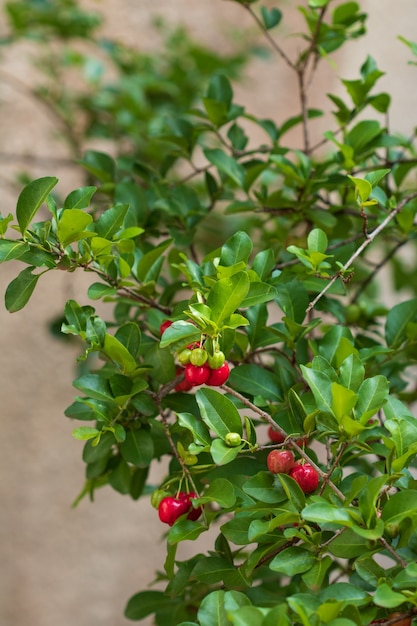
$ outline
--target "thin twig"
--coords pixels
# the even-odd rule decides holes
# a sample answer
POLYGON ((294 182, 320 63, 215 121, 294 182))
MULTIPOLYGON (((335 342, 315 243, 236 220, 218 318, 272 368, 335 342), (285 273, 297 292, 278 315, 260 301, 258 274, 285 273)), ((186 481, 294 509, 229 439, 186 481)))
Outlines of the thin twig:
POLYGON ((287 434, 285 430, 280 425, 275 422, 269 414, 258 407, 241 394, 225 384, 221 388, 226 392, 240 400, 245 406, 257 414, 268 423, 283 436, 291 447, 307 462, 314 468, 322 479, 327 481, 329 487, 342 501, 346 500, 343 494, 332 481, 328 480, 327 475, 306 453, 303 448, 298 445, 295 438, 287 434))
POLYGON ((405 198, 399 204, 383 221, 379 226, 374 229, 357 249, 343 266, 342 269, 335 273, 323 289, 310 303, 307 308, 306 313, 311 311, 330 288, 353 263, 358 258, 368 245, 374 241, 375 239, 398 214, 406 204, 416 197, 417 197, 417 192, 414 193, 405 198))
POLYGON ((249 13, 255 21, 262 31, 265 37, 268 41, 271 46, 281 57, 285 61, 287 65, 293 69, 297 69, 294 64, 284 51, 277 43, 267 30, 262 22, 253 10, 249 4, 244 3, 243 6, 249 13))

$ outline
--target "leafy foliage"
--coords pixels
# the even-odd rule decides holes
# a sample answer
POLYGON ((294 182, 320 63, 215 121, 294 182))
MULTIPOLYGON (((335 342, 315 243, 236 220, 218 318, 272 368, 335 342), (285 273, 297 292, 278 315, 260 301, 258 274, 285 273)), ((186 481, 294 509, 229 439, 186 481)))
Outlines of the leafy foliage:
MULTIPOLYGON (((106 44, 120 72, 120 84, 104 87, 96 76, 97 91, 77 101, 89 115, 84 134, 129 135, 129 151, 114 157, 89 150, 80 161, 90 183, 61 199, 52 192, 58 181, 53 176, 31 181, 20 193, 15 216, 1 219, 0 261, 16 260, 26 265, 5 291, 5 306, 11 313, 25 306, 43 274, 52 270, 87 271, 94 277, 87 296, 109 304, 111 320, 104 321, 91 306, 67 301, 62 332, 81 338, 86 366, 73 384, 79 394, 66 412, 68 418, 88 424, 75 427, 74 436, 84 442, 82 457, 86 465, 86 482, 79 499, 106 485, 135 499, 151 495, 155 507, 166 494, 195 491, 194 508, 204 507, 200 519, 181 516, 167 534, 167 558, 159 579, 167 584, 165 590, 139 591, 127 603, 126 616, 135 621, 154 613, 156 624, 191 626, 295 624, 341 626, 394 623, 393 609, 407 619, 417 614, 417 492, 416 487, 417 423, 412 413, 417 394, 411 378, 416 359, 417 325, 416 284, 397 252, 403 246, 415 253, 416 224, 415 143, 391 131, 373 115, 389 111, 390 95, 373 91, 382 73, 368 55, 355 81, 343 81, 347 99, 329 95, 336 108, 323 143, 310 145, 310 120, 323 113, 308 107, 308 84, 320 59, 365 32, 366 15, 355 1, 335 5, 331 0, 310 0, 300 8, 306 24, 300 55, 292 61, 281 47, 278 29, 285 18, 279 9, 236 0, 254 19, 281 60, 298 75, 300 111, 282 124, 257 118, 235 101, 231 79, 243 57, 222 59, 187 42, 163 75, 157 60, 106 44), (233 369, 222 386, 183 389, 182 361, 196 344, 211 357, 222 352, 233 369), (269 473, 266 462, 269 451, 290 447, 300 464, 308 463, 320 477, 318 489, 306 494, 291 475, 269 473), (180 562, 176 557, 178 543, 196 540, 211 527, 217 534, 212 551, 180 562), (379 272, 391 265, 399 299, 387 310, 379 272), (162 485, 148 484, 149 467, 162 457, 169 457, 169 472, 162 485), (266 142, 253 148, 246 130, 248 122, 263 128, 266 142), (286 131, 299 124, 304 144, 295 150, 286 144, 286 131), (174 86, 186 60, 194 69, 178 91, 174 86), (284 435, 284 443, 267 442, 265 424, 284 435), (155 82, 143 86, 138 78, 144 63, 155 82), (198 75, 199 102, 191 93, 192 77, 198 75), (47 218, 36 222, 40 207, 46 207, 47 218), (19 232, 19 239, 7 235, 10 227, 19 232)), ((8 4, 16 32, 34 23, 24 20, 28 7, 18 2, 8 4)), ((49 24, 48 3, 34 3, 40 27, 49 24)), ((178 32, 166 47, 172 53, 178 32)))

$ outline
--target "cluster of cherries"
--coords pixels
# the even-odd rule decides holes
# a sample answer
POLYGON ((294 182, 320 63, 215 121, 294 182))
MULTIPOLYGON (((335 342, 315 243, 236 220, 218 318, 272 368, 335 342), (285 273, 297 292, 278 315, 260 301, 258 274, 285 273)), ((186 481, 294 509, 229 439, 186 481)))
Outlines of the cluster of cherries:
MULTIPOLYGON (((225 383, 229 377, 230 371, 229 365, 225 360, 225 354, 220 350, 216 350, 213 354, 209 354, 201 344, 191 344, 177 354, 179 365, 176 371, 177 375, 184 373, 184 379, 179 382, 175 387, 175 391, 188 391, 193 387, 205 384, 209 386, 219 386, 225 383)), ((165 320, 160 327, 160 331, 161 335, 173 322, 169 320, 165 320)))
MULTIPOLYGON (((310 463, 302 461, 296 461, 293 452, 287 449, 279 449, 270 451, 267 458, 267 466, 269 471, 274 474, 285 473, 292 477, 298 484, 304 493, 311 493, 317 488, 319 481, 319 476, 317 471, 310 463)), ((271 427, 268 430, 268 434, 271 440, 278 443, 284 443, 285 437, 279 432, 271 427)))
POLYGON ((197 497, 196 493, 192 491, 187 493, 187 492, 180 491, 176 497, 172 496, 165 496, 160 502, 158 506, 158 513, 160 521, 171 526, 175 523, 178 518, 186 514, 187 514, 186 520, 187 519, 195 521, 199 518, 202 512, 202 507, 193 508, 192 500, 197 497))

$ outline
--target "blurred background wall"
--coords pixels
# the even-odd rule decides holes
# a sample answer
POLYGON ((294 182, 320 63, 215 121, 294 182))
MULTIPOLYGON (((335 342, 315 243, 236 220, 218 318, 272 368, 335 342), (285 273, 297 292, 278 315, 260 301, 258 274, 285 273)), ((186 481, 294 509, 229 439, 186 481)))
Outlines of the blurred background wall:
MULTIPOLYGON (((74 425, 62 414, 75 395, 72 384, 78 347, 52 339, 46 323, 59 316, 68 297, 86 303, 87 276, 54 272, 47 275, 24 310, 11 315, 0 305, 0 391, 1 405, 0 440, 0 625, 5 626, 122 626, 129 622, 122 617, 126 600, 150 581, 155 570, 163 567, 163 531, 147 498, 134 502, 107 488, 97 493, 94 505, 85 500, 74 510, 70 505, 82 487, 84 467, 80 459, 82 445, 70 436, 74 425)), ((79 170, 64 161, 70 156, 51 116, 19 87, 19 81, 31 85, 37 78, 32 66, 33 44, 23 43, 0 52, 0 210, 3 216, 14 211, 18 193, 17 172, 26 171, 32 177, 58 175, 61 196, 83 182, 79 170), (4 72, 17 80, 5 80, 4 72)), ((337 77, 356 78, 361 64, 370 53, 387 75, 379 82, 380 91, 386 89, 394 95, 391 126, 407 135, 413 131, 417 106, 416 69, 406 63, 412 54, 395 37, 400 34, 413 41, 417 16, 416 0, 402 0, 393 6, 391 0, 362 1, 363 10, 369 10, 368 35, 334 56, 332 63, 325 63, 311 97, 311 106, 328 106, 325 93, 338 90, 337 77)), ((162 41, 151 26, 153 17, 162 16, 167 23, 186 25, 195 39, 215 49, 231 50, 227 34, 244 28, 253 31, 253 24, 242 8, 225 0, 86 0, 80 5, 105 14, 102 33, 146 51, 157 50, 162 41)), ((293 113, 294 84, 284 65, 255 58, 248 66, 243 82, 236 87, 237 99, 256 114, 280 120, 293 113)), ((264 4, 280 7, 286 15, 284 33, 299 24, 300 17, 292 0, 264 4)), ((0 294, 21 268, 17 262, 0 266, 0 294)), ((294 39, 284 41, 289 50, 298 48, 294 39)), ((0 23, 2 36, 8 31, 3 14, 0 23)), ((155 469, 155 480, 164 471, 155 469)), ((317 135, 324 128, 317 124, 317 135)))

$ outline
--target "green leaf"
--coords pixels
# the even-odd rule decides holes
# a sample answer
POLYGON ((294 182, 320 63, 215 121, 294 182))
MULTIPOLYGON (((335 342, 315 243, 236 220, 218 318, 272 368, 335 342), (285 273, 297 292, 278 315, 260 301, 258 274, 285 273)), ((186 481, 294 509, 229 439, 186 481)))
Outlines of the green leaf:
POLYGON ((378 606, 390 609, 398 607, 402 604, 408 601, 407 596, 392 590, 387 583, 383 583, 379 585, 374 595, 373 602, 378 606))
POLYGON ((129 208, 128 204, 117 204, 117 205, 108 209, 102 213, 96 222, 96 230, 99 236, 105 239, 111 240, 114 236, 122 227, 129 208))
POLYGON ((83 426, 77 428, 73 430, 72 434, 75 439, 80 440, 87 440, 95 438, 100 432, 97 428, 83 426))
POLYGON ((309 234, 307 240, 308 250, 321 253, 325 253, 328 245, 328 241, 326 233, 318 228, 314 228, 309 234))
POLYGON ((196 399, 200 410, 201 416, 206 425, 218 435, 223 440, 228 432, 234 432, 242 434, 242 420, 235 406, 227 397, 212 389, 199 389, 196 394, 196 399))
POLYGON ((348 510, 342 509, 344 508, 334 506, 323 500, 319 502, 314 502, 306 506, 302 511, 302 517, 308 521, 314 522, 320 525, 323 524, 336 524, 349 527, 352 527, 353 522, 348 510))
POLYGON ((369 172, 365 175, 365 180, 366 180, 371 183, 372 187, 373 188, 377 186, 378 184, 391 170, 389 169, 383 168, 385 169, 380 169, 369 172))
POLYGON ((248 275, 244 272, 239 272, 229 278, 219 279, 210 290, 207 298, 206 305, 211 311, 211 321, 221 327, 222 323, 226 321, 235 311, 241 304, 249 290, 249 280, 248 275))
POLYGON ((245 172, 243 168, 237 160, 230 156, 220 149, 211 149, 207 148, 203 150, 204 154, 209 162, 216 166, 219 172, 229 177, 240 187, 244 187, 245 177, 245 172))
POLYGON ((232 369, 227 383, 234 389, 243 393, 255 396, 259 396, 268 400, 277 401, 282 401, 282 390, 280 389, 279 380, 273 373, 258 365, 250 364, 243 364, 232 369))
POLYGON ((360 204, 367 201, 372 191, 372 186, 370 182, 364 179, 361 179, 348 175, 348 177, 355 186, 356 194, 359 200, 360 200, 360 204))
POLYGON ((5 305, 7 310, 11 313, 21 310, 28 302, 35 288, 41 274, 32 274, 34 267, 28 267, 20 272, 18 276, 10 282, 5 293, 5 305))
POLYGON ((212 441, 210 449, 211 454, 214 462, 217 466, 225 465, 233 461, 238 455, 244 444, 238 446, 232 447, 226 445, 222 439, 217 438, 212 441))
POLYGON ((317 559, 311 569, 302 576, 302 580, 310 590, 314 592, 318 591, 321 587, 326 577, 328 570, 333 563, 333 559, 328 555, 323 558, 317 559))
POLYGON ((351 354, 342 361, 339 372, 341 385, 342 384, 353 391, 357 392, 364 379, 365 369, 359 357, 355 354, 351 354))
POLYGON ((161 349, 171 346, 173 350, 177 347, 181 347, 199 340, 201 336, 201 332, 194 324, 182 320, 178 320, 165 330, 161 338, 160 345, 161 349))
POLYGON ((407 329, 410 323, 413 323, 417 321, 417 298, 416 298, 394 305, 389 311, 386 319, 385 334, 387 345, 393 348, 399 348, 403 342, 407 340, 407 329))
POLYGON ((279 24, 282 18, 282 12, 277 8, 268 9, 262 5, 261 12, 262 18, 264 25, 267 30, 271 29, 279 24))
POLYGON ((182 541, 190 540, 192 541, 198 538, 201 533, 207 531, 206 527, 194 521, 185 519, 177 522, 170 530, 168 534, 168 542, 173 545, 182 541))
POLYGON ((86 394, 86 396, 99 400, 113 400, 108 381, 103 377, 98 374, 85 374, 73 381, 74 387, 86 394))
POLYGON ((368 551, 368 540, 359 536, 350 528, 346 528, 342 533, 334 538, 330 543, 328 547, 328 551, 335 556, 339 558, 354 558, 362 555, 368 551))
POLYGON ((333 413, 339 422, 343 416, 349 416, 352 410, 355 406, 358 398, 357 394, 351 390, 337 383, 333 382, 331 385, 332 401, 332 407, 333 413))
POLYGON ((286 500, 287 496, 281 486, 275 482, 274 476, 269 472, 265 471, 261 471, 247 480, 243 486, 244 492, 259 501, 271 504, 275 504, 286 500))
POLYGON ((98 188, 94 186, 87 186, 75 190, 69 193, 64 202, 63 209, 82 209, 87 208, 90 204, 91 199, 93 195, 98 188))
POLYGON ((358 390, 358 400, 355 409, 355 413, 364 425, 384 404, 388 396, 389 388, 389 383, 385 376, 378 375, 371 378, 365 379, 358 390))
POLYGON ((220 262, 218 263, 222 266, 232 266, 242 261, 246 264, 253 249, 253 244, 251 239, 245 231, 238 231, 224 243, 221 249, 220 262))
POLYGON ((285 574, 287 576, 294 576, 301 573, 307 572, 316 563, 316 558, 314 555, 303 548, 296 546, 287 548, 274 557, 269 566, 271 570, 285 574))
POLYGON ((149 466, 153 458, 154 452, 154 446, 152 437, 148 431, 143 429, 137 430, 128 430, 126 433, 126 440, 120 444, 120 451, 124 459, 135 466, 143 468, 149 466))
POLYGON ((400 491, 392 495, 383 508, 381 517, 385 524, 398 524, 404 519, 409 518, 415 520, 417 519, 417 492, 412 490, 403 490, 405 491, 400 491))
POLYGON ((231 482, 224 478, 218 478, 213 480, 205 491, 203 496, 198 499, 199 504, 215 501, 223 508, 230 508, 236 503, 236 497, 233 485, 231 482))
POLYGON ((126 618, 135 621, 139 621, 143 619, 147 616, 159 610, 163 605, 169 601, 163 592, 151 590, 140 592, 130 598, 125 609, 124 614, 126 618))
POLYGON ((141 342, 141 333, 139 325, 135 322, 127 322, 121 325, 120 325, 115 334, 115 338, 126 348, 135 360, 138 358, 141 342))
POLYGON ((93 300, 96 300, 108 297, 114 296, 117 292, 117 288, 101 283, 94 283, 88 287, 88 297, 93 300))
POLYGON ((228 619, 226 611, 224 607, 224 599, 225 591, 221 590, 217 590, 210 593, 206 596, 203 599, 198 610, 198 621, 201 626, 230 626, 230 622, 228 619))
POLYGON ((123 373, 131 374, 136 370, 137 364, 134 356, 129 351, 116 337, 106 333, 104 339, 104 343, 102 349, 103 353, 117 365, 123 373))
POLYGON ((162 256, 162 254, 171 244, 173 240, 169 239, 154 247, 148 252, 141 257, 137 265, 136 270, 136 274, 139 279, 144 282, 148 281, 148 276, 155 265, 158 264, 162 256))
POLYGON ((79 209, 70 209, 63 211, 57 225, 57 234, 63 248, 67 247, 69 244, 84 238, 90 237, 94 237, 94 232, 84 230, 92 223, 93 219, 92 216, 79 209))
POLYGON ((30 250, 29 246, 26 242, 12 240, 0 239, 0 263, 15 259, 17 259, 30 250))
POLYGON ((115 161, 108 155, 99 151, 87 150, 82 160, 78 161, 84 168, 100 181, 104 183, 113 181, 115 168, 115 161))
POLYGON ((211 439, 209 431, 205 424, 199 419, 192 414, 183 412, 185 413, 178 413, 178 422, 181 427, 186 428, 192 432, 194 443, 200 446, 206 447, 211 445, 211 439))
POLYGON ((287 283, 281 283, 276 285, 277 295, 277 301, 284 314, 301 325, 305 317, 305 313, 309 302, 308 293, 302 282, 294 280, 287 283))
POLYGON ((53 188, 54 188, 58 181, 57 177, 45 177, 33 181, 24 188, 20 194, 17 202, 16 213, 17 220, 22 234, 24 236, 28 227, 35 215, 42 205, 53 188))
POLYGON ((333 410, 332 406, 333 402, 331 387, 332 382, 328 375, 323 372, 314 370, 303 365, 301 365, 302 374, 310 387, 312 391, 317 404, 317 408, 325 412, 332 414, 333 410))

